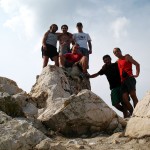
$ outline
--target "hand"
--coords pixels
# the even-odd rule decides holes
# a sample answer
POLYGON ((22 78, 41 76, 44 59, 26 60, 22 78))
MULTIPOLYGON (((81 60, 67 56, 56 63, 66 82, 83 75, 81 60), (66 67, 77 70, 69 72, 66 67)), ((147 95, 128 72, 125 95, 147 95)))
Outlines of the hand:
POLYGON ((74 66, 78 64, 78 62, 76 62, 73 64, 74 66))
POLYGON ((88 54, 92 54, 92 50, 87 51, 90 53, 88 54))
POLYGON ((47 49, 46 45, 43 45, 43 50, 47 50, 47 49))
POLYGON ((136 78, 137 77, 140 75, 133 75, 132 77, 136 78))

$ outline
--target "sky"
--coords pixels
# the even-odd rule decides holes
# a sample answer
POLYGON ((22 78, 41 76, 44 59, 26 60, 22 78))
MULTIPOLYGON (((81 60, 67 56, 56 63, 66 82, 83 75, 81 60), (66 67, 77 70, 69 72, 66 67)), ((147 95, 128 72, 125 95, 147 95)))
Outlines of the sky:
MULTIPOLYGON (((0 0, 0 76, 14 80, 24 91, 29 93, 36 80, 36 75, 40 74, 42 70, 41 43, 44 33, 48 30, 50 25, 54 23, 58 25, 60 33, 60 26, 66 23, 69 27, 69 33, 77 33, 76 24, 78 22, 83 22, 83 31, 89 34, 92 40, 93 49, 93 53, 90 55, 89 72, 91 74, 98 72, 101 68, 103 64, 102 58, 105 54, 109 54, 112 58, 112 63, 117 60, 113 53, 113 48, 118 47, 122 50, 122 54, 130 54, 136 61, 140 63, 141 70, 140 75, 137 79, 136 91, 139 100, 142 100, 146 92, 150 90, 150 83, 149 79, 150 75, 150 19, 149 20, 150 12, 150 0, 75 0, 9 0, 0 0)), ((99 76, 96 78, 90 79, 92 91, 99 96, 112 108, 118 113, 119 113, 115 108, 111 106, 110 91, 108 82, 105 76, 99 76)), ((49 61, 50 66, 54 64, 52 61, 49 61)), ((135 75, 135 68, 133 65, 133 72, 135 75)))

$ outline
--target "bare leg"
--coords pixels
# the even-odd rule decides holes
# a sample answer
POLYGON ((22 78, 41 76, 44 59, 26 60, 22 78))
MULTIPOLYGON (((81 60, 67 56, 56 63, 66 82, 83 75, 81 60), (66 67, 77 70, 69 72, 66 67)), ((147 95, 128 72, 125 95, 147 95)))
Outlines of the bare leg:
POLYGON ((88 62, 88 58, 85 56, 83 56, 80 61, 81 67, 82 65, 83 73, 87 73, 88 62))
POLYGON ((54 56, 53 59, 55 63, 56 66, 59 66, 58 57, 59 56, 54 56))
POLYGON ((63 55, 60 55, 59 58, 59 67, 64 67, 64 66, 65 62, 64 64, 65 60, 65 59, 63 55))
POLYGON ((130 117, 129 116, 128 111, 125 105, 121 104, 123 105, 118 104, 117 103, 114 107, 123 113, 124 118, 130 117))
POLYGON ((130 95, 133 101, 134 107, 135 109, 137 102, 138 104, 138 99, 136 95, 136 91, 134 90, 133 89, 130 93, 130 95))
POLYGON ((123 93, 123 100, 125 104, 131 115, 132 115, 133 111, 133 108, 130 102, 129 101, 129 95, 126 91, 126 93, 123 93))
POLYGON ((45 56, 43 56, 43 68, 47 66, 49 59, 49 57, 45 56))

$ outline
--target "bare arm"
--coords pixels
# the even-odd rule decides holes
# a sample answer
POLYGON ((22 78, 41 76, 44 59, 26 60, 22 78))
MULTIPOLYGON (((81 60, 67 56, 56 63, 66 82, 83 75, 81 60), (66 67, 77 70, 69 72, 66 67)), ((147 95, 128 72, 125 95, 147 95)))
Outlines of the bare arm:
POLYGON ((88 41, 89 50, 89 54, 92 54, 92 45, 91 41, 88 41))
POLYGON ((75 43, 74 39, 73 38, 73 34, 72 34, 69 32, 68 31, 70 38, 70 44, 71 42, 73 46, 75 43))
POLYGON ((60 36, 64 33, 57 32, 54 34, 56 34, 58 38, 57 37, 58 42, 60 40, 60 36))
POLYGON ((76 44, 75 43, 75 40, 73 34, 72 35, 72 45, 76 44))
POLYGON ((140 64, 129 55, 126 55, 126 60, 130 62, 135 65, 136 69, 136 75, 133 75, 133 77, 138 77, 140 72, 140 64))
POLYGON ((89 75, 89 78, 94 78, 100 75, 98 73, 94 73, 96 74, 89 75))

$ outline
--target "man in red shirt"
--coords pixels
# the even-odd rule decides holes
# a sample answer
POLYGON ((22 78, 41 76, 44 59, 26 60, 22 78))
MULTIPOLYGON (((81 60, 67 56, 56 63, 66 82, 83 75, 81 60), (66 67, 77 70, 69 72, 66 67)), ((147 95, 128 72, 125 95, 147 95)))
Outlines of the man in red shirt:
POLYGON ((130 95, 133 101, 134 105, 134 108, 138 102, 138 99, 136 95, 136 82, 135 78, 139 76, 140 70, 140 64, 136 61, 128 54, 124 56, 123 56, 121 51, 120 48, 115 48, 114 47, 113 52, 116 57, 118 57, 118 66, 120 74, 121 80, 121 88, 123 96, 123 99, 127 107, 131 114, 132 114, 133 110, 133 108, 128 99, 129 95, 130 95), (132 68, 132 64, 135 65, 136 69, 136 73, 137 74, 133 75, 132 68))
POLYGON ((77 65, 81 67, 82 69, 83 74, 86 75, 87 75, 88 59, 87 57, 82 55, 79 51, 79 46, 78 44, 74 44, 72 50, 72 52, 71 53, 67 53, 61 56, 59 56, 59 66, 62 67, 72 67, 73 65, 77 65))

